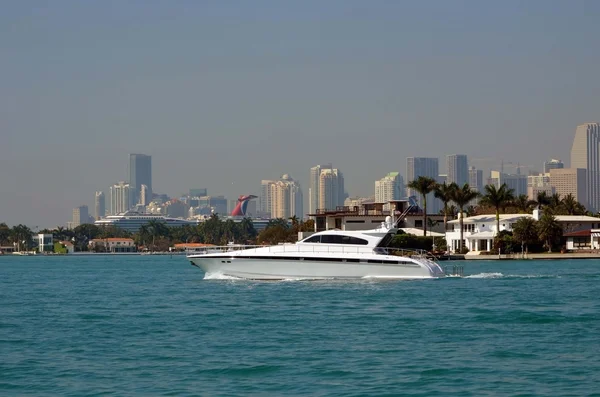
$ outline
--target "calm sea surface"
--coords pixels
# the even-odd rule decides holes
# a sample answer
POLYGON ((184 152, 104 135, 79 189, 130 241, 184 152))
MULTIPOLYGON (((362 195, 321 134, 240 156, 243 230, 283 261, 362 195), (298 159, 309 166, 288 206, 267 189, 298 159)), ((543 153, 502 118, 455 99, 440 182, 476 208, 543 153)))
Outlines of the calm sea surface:
POLYGON ((203 273, 180 256, 82 256, 78 257, 0 257, 0 395, 54 395, 69 396, 92 395, 138 396, 153 395, 305 395, 328 396, 399 395, 439 396, 524 395, 600 395, 600 260, 464 262, 466 277, 424 281, 309 281, 257 282, 233 280, 203 280, 203 273))

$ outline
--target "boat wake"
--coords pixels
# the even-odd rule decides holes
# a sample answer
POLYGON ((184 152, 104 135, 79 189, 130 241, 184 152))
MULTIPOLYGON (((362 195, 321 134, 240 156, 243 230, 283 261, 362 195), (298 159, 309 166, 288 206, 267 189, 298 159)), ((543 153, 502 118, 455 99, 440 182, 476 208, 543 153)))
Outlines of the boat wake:
POLYGON ((482 279, 497 278, 501 278, 505 276, 501 273, 497 272, 492 272, 490 273, 482 273, 464 276, 464 278, 471 278, 482 279))
POLYGON ((223 273, 206 273, 204 277, 204 280, 245 280, 242 278, 237 277, 221 274, 223 273))
POLYGON ((507 279, 542 279, 557 278, 561 278, 561 276, 555 275, 540 275, 542 274, 534 275, 505 275, 499 272, 490 272, 486 273, 482 273, 464 276, 463 278, 472 279, 500 279, 498 278, 507 279))

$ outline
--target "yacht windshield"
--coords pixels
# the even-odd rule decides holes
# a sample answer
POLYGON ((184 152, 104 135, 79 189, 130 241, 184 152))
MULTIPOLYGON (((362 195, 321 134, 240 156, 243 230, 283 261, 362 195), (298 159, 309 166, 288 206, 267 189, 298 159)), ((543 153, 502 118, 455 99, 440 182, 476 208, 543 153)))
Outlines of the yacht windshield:
POLYGON ((395 233, 387 233, 377 246, 378 247, 389 247, 391 243, 395 236, 395 233))

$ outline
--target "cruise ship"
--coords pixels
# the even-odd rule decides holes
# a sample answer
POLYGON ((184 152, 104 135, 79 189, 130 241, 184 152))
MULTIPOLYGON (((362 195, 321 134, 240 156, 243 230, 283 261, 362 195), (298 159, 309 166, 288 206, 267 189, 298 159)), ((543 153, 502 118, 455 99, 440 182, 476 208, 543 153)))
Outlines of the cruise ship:
POLYGON ((126 212, 115 215, 111 215, 94 222, 95 225, 100 226, 114 226, 133 233, 138 232, 142 225, 146 225, 152 221, 157 221, 163 223, 168 227, 178 227, 187 225, 194 226, 198 224, 198 220, 188 220, 177 218, 172 218, 161 215, 140 213, 131 211, 126 212))

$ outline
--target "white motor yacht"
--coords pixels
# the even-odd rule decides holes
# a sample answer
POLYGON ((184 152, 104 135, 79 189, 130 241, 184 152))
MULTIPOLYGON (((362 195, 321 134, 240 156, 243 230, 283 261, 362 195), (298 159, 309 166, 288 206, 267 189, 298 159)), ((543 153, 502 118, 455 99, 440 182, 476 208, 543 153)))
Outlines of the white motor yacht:
POLYGON ((208 275, 219 275, 249 279, 273 280, 284 279, 346 279, 367 278, 400 279, 423 279, 444 277, 444 270, 424 252, 419 250, 401 250, 387 247, 399 230, 394 228, 394 223, 389 216, 379 229, 356 231, 328 230, 316 233, 296 243, 271 246, 229 246, 217 248, 211 246, 211 252, 189 255, 188 259, 208 275))

